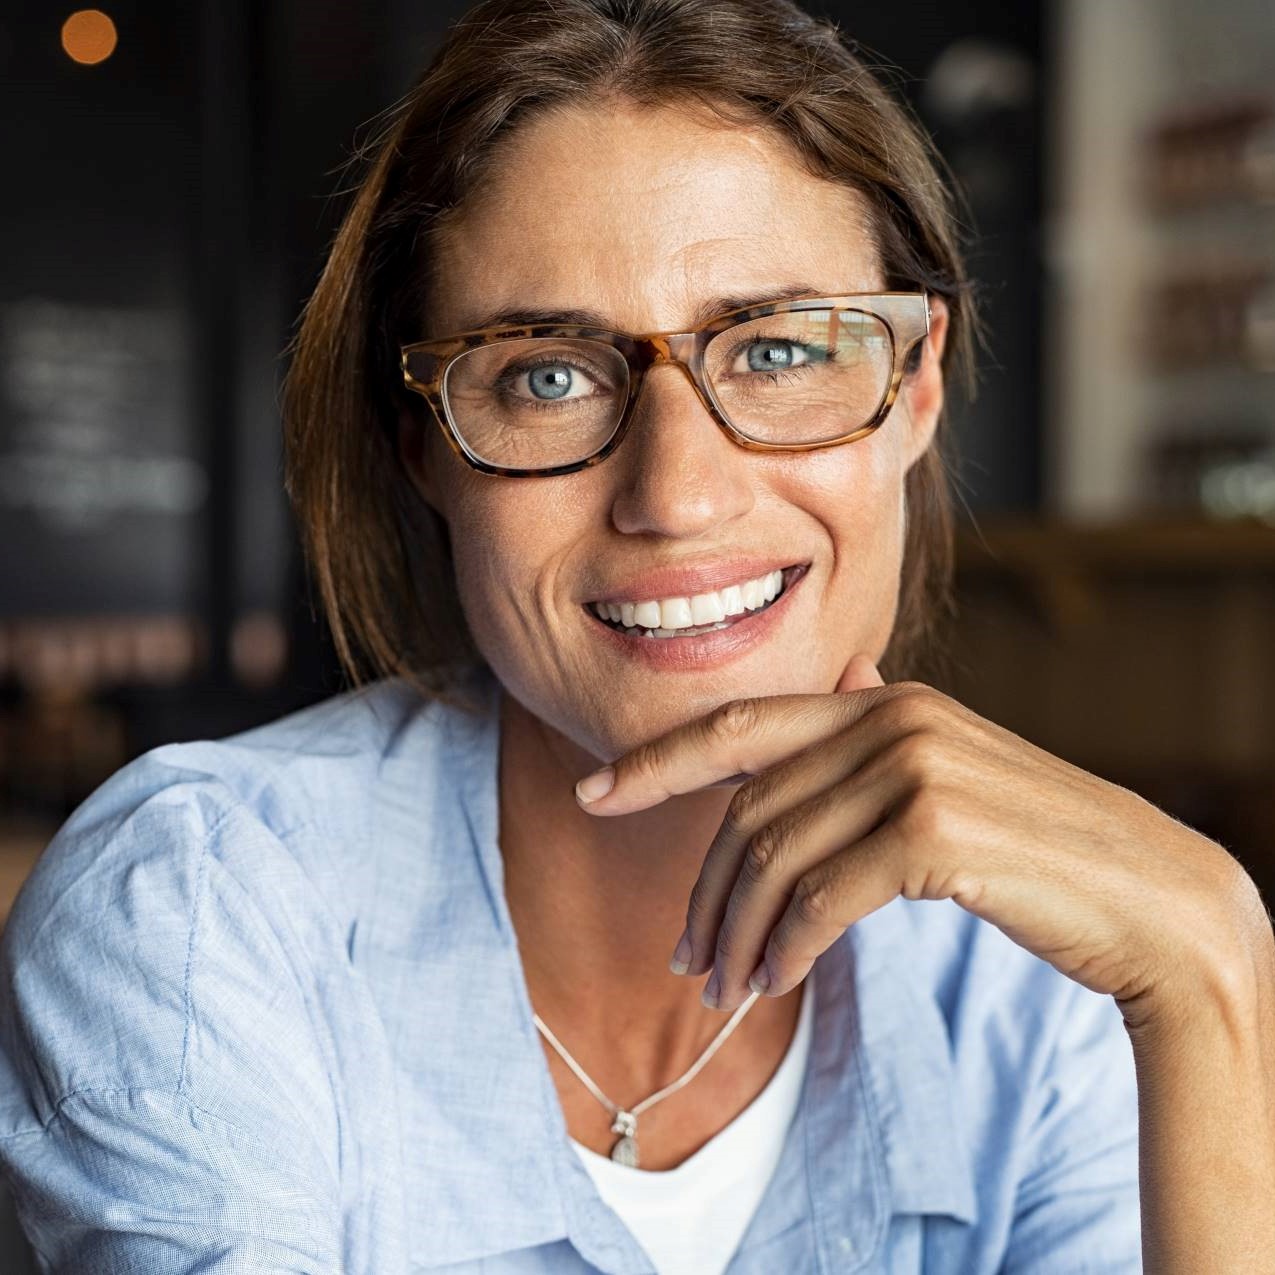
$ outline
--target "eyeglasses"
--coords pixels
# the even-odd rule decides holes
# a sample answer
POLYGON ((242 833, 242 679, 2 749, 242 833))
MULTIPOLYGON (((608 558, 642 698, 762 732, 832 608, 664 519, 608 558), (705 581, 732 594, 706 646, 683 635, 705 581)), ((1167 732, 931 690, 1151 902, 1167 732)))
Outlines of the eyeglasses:
POLYGON ((578 325, 487 328, 400 346, 404 384, 427 400, 453 451, 478 471, 505 478, 566 474, 601 463, 624 439, 647 370, 661 362, 678 364, 688 376, 703 406, 728 436, 747 450, 805 451, 849 443, 870 434, 886 419, 899 391, 908 352, 929 333, 930 307, 925 292, 886 292, 799 299, 755 306, 719 315, 690 332, 637 335, 578 325))

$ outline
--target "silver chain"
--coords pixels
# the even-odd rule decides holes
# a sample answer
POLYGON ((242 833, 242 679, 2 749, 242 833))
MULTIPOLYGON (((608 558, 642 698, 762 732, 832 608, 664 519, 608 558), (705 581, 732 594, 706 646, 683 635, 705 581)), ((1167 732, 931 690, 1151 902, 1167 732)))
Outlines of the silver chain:
MULTIPOLYGON (((658 1101, 679 1089, 691 1080, 709 1060, 742 1019, 761 994, 753 991, 738 1008, 697 1061, 677 1080, 643 1100, 626 1111, 628 1115, 635 1117, 658 1101)), ((533 1013, 533 1019, 536 1025, 567 1064, 598 1100, 614 1115, 624 1110, 605 1096, 599 1088, 570 1055, 537 1014, 533 1013)))

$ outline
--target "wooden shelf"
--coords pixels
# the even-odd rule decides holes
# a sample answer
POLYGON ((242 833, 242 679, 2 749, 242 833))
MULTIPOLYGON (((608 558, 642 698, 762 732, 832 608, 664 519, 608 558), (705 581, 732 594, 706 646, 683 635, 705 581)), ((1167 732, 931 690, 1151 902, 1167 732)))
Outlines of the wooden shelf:
POLYGON ((1045 519, 997 517, 962 526, 958 533, 955 625, 949 649, 954 667, 945 689, 968 707, 1074 764, 1137 790, 1161 808, 1222 842, 1243 861, 1268 898, 1275 901, 1275 575, 1275 527, 1254 518, 1219 522, 1181 517, 1086 525, 1045 519))
POLYGON ((999 517, 961 526, 957 538, 957 566, 962 573, 1046 572, 1058 567, 1104 570, 1191 572, 1275 571, 1275 525, 1253 518, 1220 521, 1186 518, 1083 524, 1024 517, 999 517))

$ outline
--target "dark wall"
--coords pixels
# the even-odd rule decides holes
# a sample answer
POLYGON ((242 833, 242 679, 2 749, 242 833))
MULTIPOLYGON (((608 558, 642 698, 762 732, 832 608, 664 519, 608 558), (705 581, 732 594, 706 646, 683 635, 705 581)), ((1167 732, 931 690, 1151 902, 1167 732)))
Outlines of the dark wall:
POLYGON ((63 54, 47 2, 20 0, 6 13, 0 134, 7 170, 0 242, 0 543, 9 547, 0 559, 0 615, 199 605, 206 592, 205 522, 209 485, 189 377, 194 351, 191 304, 190 230, 199 166, 192 84, 200 42, 181 6, 123 6, 116 19, 129 35, 106 65, 80 67, 63 54))
POLYGON ((1035 511, 1041 503, 1041 328, 1043 261, 1041 225, 1046 156, 1044 152, 1052 71, 1047 54, 1041 4, 1033 0, 965 0, 961 3, 865 5, 842 2, 807 6, 832 19, 861 45, 870 63, 880 58, 899 66, 889 77, 914 106, 950 167, 970 213, 968 258, 989 328, 989 349, 980 352, 980 389, 975 405, 954 399, 953 419, 963 465, 961 490, 972 511, 1035 511))
MULTIPOLYGON (((59 17, 37 0, 15 0, 0 45, 6 108, 0 126, 11 173, 0 241, 0 539, 0 624, 24 617, 162 612, 193 615, 209 635, 208 659, 200 675, 154 696, 139 688, 130 703, 133 745, 222 729, 328 693, 339 685, 335 662, 306 586, 283 494, 277 401, 286 345, 347 202, 348 160, 378 114, 401 96, 463 4, 332 0, 185 0, 111 3, 120 47, 99 67, 75 66, 58 47, 59 17), (254 611, 278 615, 290 634, 289 665, 273 694, 240 693, 230 655, 233 626, 254 611)), ((1038 500, 1041 119, 1042 33, 1036 6, 983 3, 811 6, 838 22, 930 126, 967 197, 977 243, 970 255, 994 335, 976 408, 953 402, 965 498, 973 509, 1034 508, 1038 500)))

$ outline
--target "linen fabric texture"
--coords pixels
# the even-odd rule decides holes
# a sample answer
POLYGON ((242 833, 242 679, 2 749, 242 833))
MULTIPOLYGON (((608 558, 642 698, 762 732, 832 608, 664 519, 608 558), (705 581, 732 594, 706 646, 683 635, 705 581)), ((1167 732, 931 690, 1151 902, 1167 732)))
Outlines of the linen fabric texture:
MULTIPOLYGON (((107 1275, 230 1274, 651 1275, 650 1258, 600 1194, 571 1146, 532 1010, 504 891, 498 822, 499 683, 484 665, 469 673, 487 711, 479 717, 421 698, 399 679, 384 679, 227 738, 161 745, 122 767, 73 811, 22 886, 0 943, 0 1165, 43 1270, 107 1275)), ((1115 1001, 1074 983, 953 902, 898 899, 851 926, 817 961, 818 994, 801 1096, 778 1165, 727 1269, 729 1275, 884 1273, 895 1275, 1140 1272, 1136 1086, 1131 1045, 1115 1001)))

